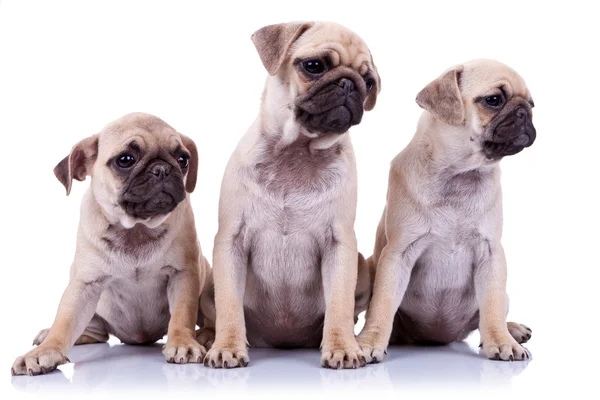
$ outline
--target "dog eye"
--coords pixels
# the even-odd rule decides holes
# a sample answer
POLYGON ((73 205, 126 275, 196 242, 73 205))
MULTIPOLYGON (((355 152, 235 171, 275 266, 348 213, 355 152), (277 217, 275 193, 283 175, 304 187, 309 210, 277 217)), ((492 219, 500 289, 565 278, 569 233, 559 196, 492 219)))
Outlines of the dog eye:
POLYGON ((185 156, 179 156, 177 160, 180 167, 183 169, 187 168, 189 164, 189 158, 185 156))
POLYGON ((372 89, 375 85, 375 81, 373 78, 369 77, 365 79, 366 88, 368 92, 372 90, 372 89))
POLYGON ((492 95, 494 96, 489 96, 485 98, 485 101, 487 105, 493 108, 497 108, 499 107, 503 104, 503 100, 502 96, 498 95, 492 95))
POLYGON ((118 166, 125 169, 129 168, 134 165, 135 161, 135 159, 132 155, 128 154, 123 154, 116 159, 116 162, 118 166))
POLYGON ((327 66, 324 60, 320 59, 311 59, 302 62, 302 66, 305 71, 309 74, 314 75, 318 75, 322 74, 328 70, 327 66))

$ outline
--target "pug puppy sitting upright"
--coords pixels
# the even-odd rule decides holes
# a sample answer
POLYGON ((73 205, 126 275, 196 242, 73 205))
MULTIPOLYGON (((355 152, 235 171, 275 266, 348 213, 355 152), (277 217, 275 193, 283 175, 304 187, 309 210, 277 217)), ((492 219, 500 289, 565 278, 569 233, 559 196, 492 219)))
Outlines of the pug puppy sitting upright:
MULTIPOLYGON (((259 116, 238 145, 227 166, 222 183, 219 211, 219 229, 215 239, 214 256, 214 302, 208 290, 202 300, 206 330, 214 323, 216 301, 216 337, 205 359, 205 365, 217 368, 244 367, 248 362, 247 346, 285 348, 322 346, 321 365, 332 368, 355 368, 366 364, 356 341, 353 328, 356 314, 366 307, 369 287, 368 271, 364 262, 357 273, 358 252, 353 227, 355 218, 357 189, 355 160, 348 130, 361 121, 364 111, 374 108, 380 87, 380 80, 368 48, 360 37, 340 25, 320 22, 304 22, 265 26, 253 34, 252 39, 269 74, 264 92, 259 116), (360 300, 355 306, 355 290, 360 300)), ((200 331, 199 340, 204 343, 212 341, 210 336, 200 331)))
POLYGON ((531 330, 524 325, 505 321, 509 303, 506 294, 506 262, 501 242, 502 228, 502 204, 499 162, 506 156, 517 154, 534 142, 537 133, 532 122, 533 101, 524 80, 512 69, 501 63, 489 60, 475 60, 449 69, 429 84, 417 95, 416 101, 425 110, 420 118, 414 138, 392 162, 390 173, 386 207, 377 231, 374 253, 369 263, 376 268, 373 295, 367 314, 366 325, 357 338, 369 362, 382 361, 390 336, 393 343, 446 343, 463 340, 473 330, 479 328, 483 352, 489 358, 504 360, 524 360, 529 355, 521 345, 531 337, 531 330))
POLYGON ((195 223, 188 194, 195 189, 199 156, 194 142, 154 116, 140 113, 127 115, 108 125, 99 133, 77 143, 69 155, 56 166, 54 173, 69 194, 73 179, 83 181, 88 175, 92 177, 91 185, 83 198, 76 250, 69 283, 62 297, 52 328, 41 331, 34 340, 38 347, 15 360, 11 371, 13 375, 36 375, 49 372, 68 361, 67 354, 73 344, 106 342, 110 333, 129 345, 153 343, 169 333, 163 352, 167 361, 176 363, 201 362, 206 351, 195 339, 195 326, 199 296, 210 268, 202 253, 196 236, 195 223))

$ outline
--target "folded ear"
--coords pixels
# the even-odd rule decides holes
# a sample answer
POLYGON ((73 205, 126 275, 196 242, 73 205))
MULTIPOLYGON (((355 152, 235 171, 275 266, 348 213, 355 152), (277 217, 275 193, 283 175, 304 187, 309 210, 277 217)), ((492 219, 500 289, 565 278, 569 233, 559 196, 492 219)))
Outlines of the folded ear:
POLYGON ((69 155, 62 160, 54 169, 54 173, 58 180, 65 186, 67 196, 70 193, 73 179, 81 181, 85 180, 86 176, 91 174, 92 167, 97 158, 98 146, 98 138, 96 134, 77 143, 72 149, 69 155))
POLYGON ((251 37, 263 64, 270 75, 275 75, 279 70, 286 58, 290 46, 307 30, 313 26, 314 22, 296 22, 292 23, 285 23, 266 26, 256 31, 251 37))
POLYGON ((375 81, 374 86, 368 93, 365 101, 364 108, 367 111, 371 111, 375 106, 378 94, 381 90, 381 79, 376 67, 373 61, 372 54, 371 56, 371 64, 373 69, 372 73, 375 81))
POLYGON ((459 86, 460 75, 463 70, 463 66, 457 66, 433 81, 420 91, 415 100, 419 106, 429 112, 438 119, 451 125, 460 125, 464 123, 465 115, 465 110, 459 86))
POLYGON ((189 167, 186 180, 185 188, 188 193, 192 193, 195 188, 197 180, 198 166, 198 155, 197 148, 193 140, 184 135, 180 134, 183 144, 190 154, 189 167))

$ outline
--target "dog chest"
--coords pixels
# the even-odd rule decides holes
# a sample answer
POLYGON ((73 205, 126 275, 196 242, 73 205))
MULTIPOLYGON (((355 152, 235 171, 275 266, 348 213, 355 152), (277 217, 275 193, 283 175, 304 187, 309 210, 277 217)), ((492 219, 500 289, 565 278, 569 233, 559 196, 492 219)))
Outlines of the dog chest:
POLYGON ((156 263, 163 253, 161 249, 165 247, 168 243, 168 229, 163 227, 150 229, 139 223, 130 229, 125 229, 119 226, 110 224, 106 230, 100 238, 100 242, 104 250, 113 261, 114 264, 121 264, 123 269, 133 269, 133 276, 143 273, 149 269, 149 265, 156 263))
POLYGON ((310 151, 307 143, 301 141, 278 151, 268 145, 266 150, 254 166, 254 172, 258 184, 268 192, 275 194, 291 196, 295 194, 301 194, 306 198, 327 192, 339 186, 345 175, 345 170, 341 159, 342 145, 336 145, 331 148, 322 150, 310 151))

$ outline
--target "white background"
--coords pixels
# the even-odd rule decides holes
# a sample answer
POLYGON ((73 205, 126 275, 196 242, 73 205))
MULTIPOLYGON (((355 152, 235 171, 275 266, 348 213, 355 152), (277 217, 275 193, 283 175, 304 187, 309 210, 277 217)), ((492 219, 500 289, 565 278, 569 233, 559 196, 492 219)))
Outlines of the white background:
POLYGON ((598 174, 600 83, 598 12, 586 3, 572 1, 559 5, 548 2, 458 2, 324 1, 262 2, 104 1, 2 1, 0 8, 0 142, 2 159, 0 267, 2 339, 0 346, 0 392, 3 398, 29 397, 45 393, 80 393, 118 396, 126 392, 163 397, 163 391, 180 389, 194 397, 211 394, 222 396, 241 390, 247 395, 276 395, 280 392, 300 398, 306 391, 331 396, 341 393, 392 394, 411 392, 421 396, 441 391, 446 396, 469 394, 526 397, 541 393, 577 394, 592 388, 597 371, 599 215, 598 174), (192 197, 200 242, 209 260, 216 231, 219 185, 225 165, 236 144, 256 116, 266 73, 249 38, 252 33, 264 25, 295 20, 331 20, 357 31, 369 45, 382 78, 382 90, 376 106, 351 133, 358 163, 359 193, 356 228, 360 252, 370 256, 385 197, 389 161, 410 141, 421 111, 414 101, 417 91, 451 65, 479 57, 495 58, 513 67, 524 77, 535 100, 534 121, 539 136, 532 148, 502 161, 505 217, 504 244, 509 264, 510 319, 529 324, 535 333, 528 347, 535 357, 529 364, 489 362, 476 355, 477 336, 466 347, 397 351, 382 364, 357 371, 325 371, 318 368, 318 352, 251 352, 251 368, 234 371, 209 371, 201 366, 169 366, 161 361, 159 348, 91 347, 73 352, 76 362, 47 377, 10 377, 9 370, 15 357, 27 351, 37 330, 50 325, 67 279, 74 250, 80 200, 90 182, 75 183, 69 198, 51 171, 77 141, 97 132, 107 123, 133 110, 155 114, 196 141, 200 154, 199 183, 192 197))

